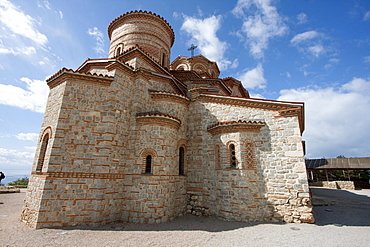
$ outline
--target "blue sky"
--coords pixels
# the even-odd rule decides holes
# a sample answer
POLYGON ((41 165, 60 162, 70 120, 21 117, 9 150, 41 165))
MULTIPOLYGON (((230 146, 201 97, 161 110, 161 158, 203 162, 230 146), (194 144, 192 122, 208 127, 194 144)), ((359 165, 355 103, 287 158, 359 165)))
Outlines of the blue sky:
POLYGON ((230 76, 239 79, 249 91, 252 97, 280 100, 305 102, 306 118, 306 129, 303 137, 307 144, 307 158, 335 157, 341 155, 348 157, 366 157, 370 155, 370 0, 280 0, 224 0, 186 1, 162 0, 107 0, 103 1, 83 0, 44 1, 14 0, 0 0, 0 169, 8 176, 5 183, 22 176, 29 176, 48 93, 45 79, 63 67, 75 69, 87 58, 107 58, 109 43, 107 28, 111 21, 122 14, 132 10, 147 10, 159 14, 169 22, 175 33, 175 42, 171 52, 171 62, 179 55, 190 56, 188 49, 192 43, 198 46, 194 54, 201 54, 218 63, 222 78, 230 76))

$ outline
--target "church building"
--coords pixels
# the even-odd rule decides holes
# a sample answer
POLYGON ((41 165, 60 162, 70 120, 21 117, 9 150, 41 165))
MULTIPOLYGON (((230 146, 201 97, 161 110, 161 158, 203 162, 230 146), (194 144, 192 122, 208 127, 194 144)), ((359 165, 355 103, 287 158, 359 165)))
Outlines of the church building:
POLYGON ((302 135, 304 128, 304 104, 252 98, 239 81, 231 77, 219 78, 220 71, 216 63, 201 55, 189 57, 179 56, 171 63, 170 54, 174 39, 174 31, 165 19, 154 13, 143 11, 133 11, 122 15, 111 22, 108 28, 110 47, 108 58, 86 60, 75 70, 63 68, 46 81, 50 90, 21 219, 32 228, 45 228, 75 226, 95 226, 115 222, 152 223, 166 222, 185 214, 201 216, 213 216, 232 221, 255 222, 303 222, 310 223, 314 221, 306 173, 302 135))

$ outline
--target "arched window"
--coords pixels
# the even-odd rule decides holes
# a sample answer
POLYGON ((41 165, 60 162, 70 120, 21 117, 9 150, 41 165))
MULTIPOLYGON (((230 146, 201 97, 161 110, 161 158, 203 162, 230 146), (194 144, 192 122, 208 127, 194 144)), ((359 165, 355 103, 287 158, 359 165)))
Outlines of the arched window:
POLYGON ((185 166, 185 152, 184 147, 180 147, 179 150, 179 175, 183 175, 185 174, 184 170, 185 166))
POLYGON ((116 51, 116 56, 119 56, 121 53, 121 47, 118 47, 116 51))
POLYGON ((147 155, 146 158, 145 169, 145 173, 152 173, 152 157, 151 155, 147 155))
POLYGON ((142 168, 141 169, 141 174, 146 175, 153 175, 154 166, 155 161, 158 156, 155 150, 150 148, 144 148, 140 153, 140 164, 142 168))
POLYGON ((121 55, 123 51, 124 45, 125 44, 121 43, 119 44, 118 44, 116 48, 115 55, 117 57, 121 55))
POLYGON ((166 67, 166 54, 164 53, 162 53, 162 66, 165 67, 166 67))
POLYGON ((46 133, 43 138, 42 140, 42 144, 41 145, 39 157, 36 168, 36 171, 41 172, 44 164, 44 161, 47 148, 49 140, 49 133, 46 133))
POLYGON ((232 168, 236 168, 237 166, 237 162, 236 155, 235 146, 232 142, 229 146, 229 151, 230 161, 230 165, 232 168))

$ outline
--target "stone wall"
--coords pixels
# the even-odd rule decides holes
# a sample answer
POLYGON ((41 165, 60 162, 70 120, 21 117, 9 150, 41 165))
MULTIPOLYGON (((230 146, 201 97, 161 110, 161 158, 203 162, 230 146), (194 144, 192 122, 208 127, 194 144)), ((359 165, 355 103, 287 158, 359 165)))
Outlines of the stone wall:
POLYGON ((119 221, 127 221, 139 223, 155 223, 168 221, 185 212, 186 200, 185 176, 178 176, 178 149, 181 143, 186 147, 187 101, 182 98, 178 101, 169 100, 165 97, 153 100, 149 90, 155 88, 170 92, 174 89, 160 80, 149 80, 143 76, 134 79, 116 70, 115 81, 108 85, 100 84, 81 77, 77 80, 67 80, 51 89, 40 138, 45 129, 50 129, 51 135, 42 171, 36 171, 41 145, 40 141, 37 150, 22 218, 32 227, 38 228, 83 225, 96 225, 119 221), (142 112, 161 112, 181 121, 179 129, 155 123, 156 117, 148 124, 139 124, 136 115, 142 112), (154 151, 152 174, 143 174, 145 152, 149 149, 154 151))
POLYGON ((311 186, 327 187, 328 188, 338 189, 355 190, 355 185, 353 181, 320 181, 318 182, 310 183, 311 186))
POLYGON ((229 105, 194 101, 190 106, 190 110, 193 114, 189 118, 188 136, 193 136, 188 146, 188 192, 190 200, 187 207, 188 213, 214 215, 230 220, 247 221, 274 221, 297 222, 314 222, 312 211, 303 156, 303 149, 301 141, 300 131, 297 117, 278 117, 279 114, 275 111, 229 105), (259 133, 227 133, 213 136, 207 131, 207 127, 218 121, 230 121, 239 119, 264 119, 266 125, 260 129, 259 133), (256 157, 255 164, 252 168, 246 166, 244 142, 253 142, 255 146, 256 157), (236 156, 238 164, 234 169, 230 168, 230 164, 227 147, 230 142, 236 143, 236 156))

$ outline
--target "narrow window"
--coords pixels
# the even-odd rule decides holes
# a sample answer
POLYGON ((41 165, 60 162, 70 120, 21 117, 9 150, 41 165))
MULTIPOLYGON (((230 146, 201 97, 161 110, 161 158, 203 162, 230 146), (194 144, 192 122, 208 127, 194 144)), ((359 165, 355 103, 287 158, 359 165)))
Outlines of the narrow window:
POLYGON ((184 148, 182 147, 180 147, 179 152, 179 175, 184 175, 184 157, 185 159, 184 154, 184 148))
POLYGON ((43 138, 40 150, 40 153, 37 165, 36 170, 37 171, 41 172, 44 164, 44 161, 47 148, 49 139, 49 133, 47 133, 43 138))
POLYGON ((236 168, 237 163, 236 160, 235 146, 234 144, 230 144, 229 146, 230 160, 230 166, 234 168, 236 168))
POLYGON ((121 47, 118 47, 116 51, 116 56, 119 56, 121 53, 121 47))
POLYGON ((162 66, 165 67, 166 63, 166 56, 164 52, 162 55, 162 66))
POLYGON ((152 173, 152 157, 151 155, 147 155, 146 160, 145 173, 152 173))

